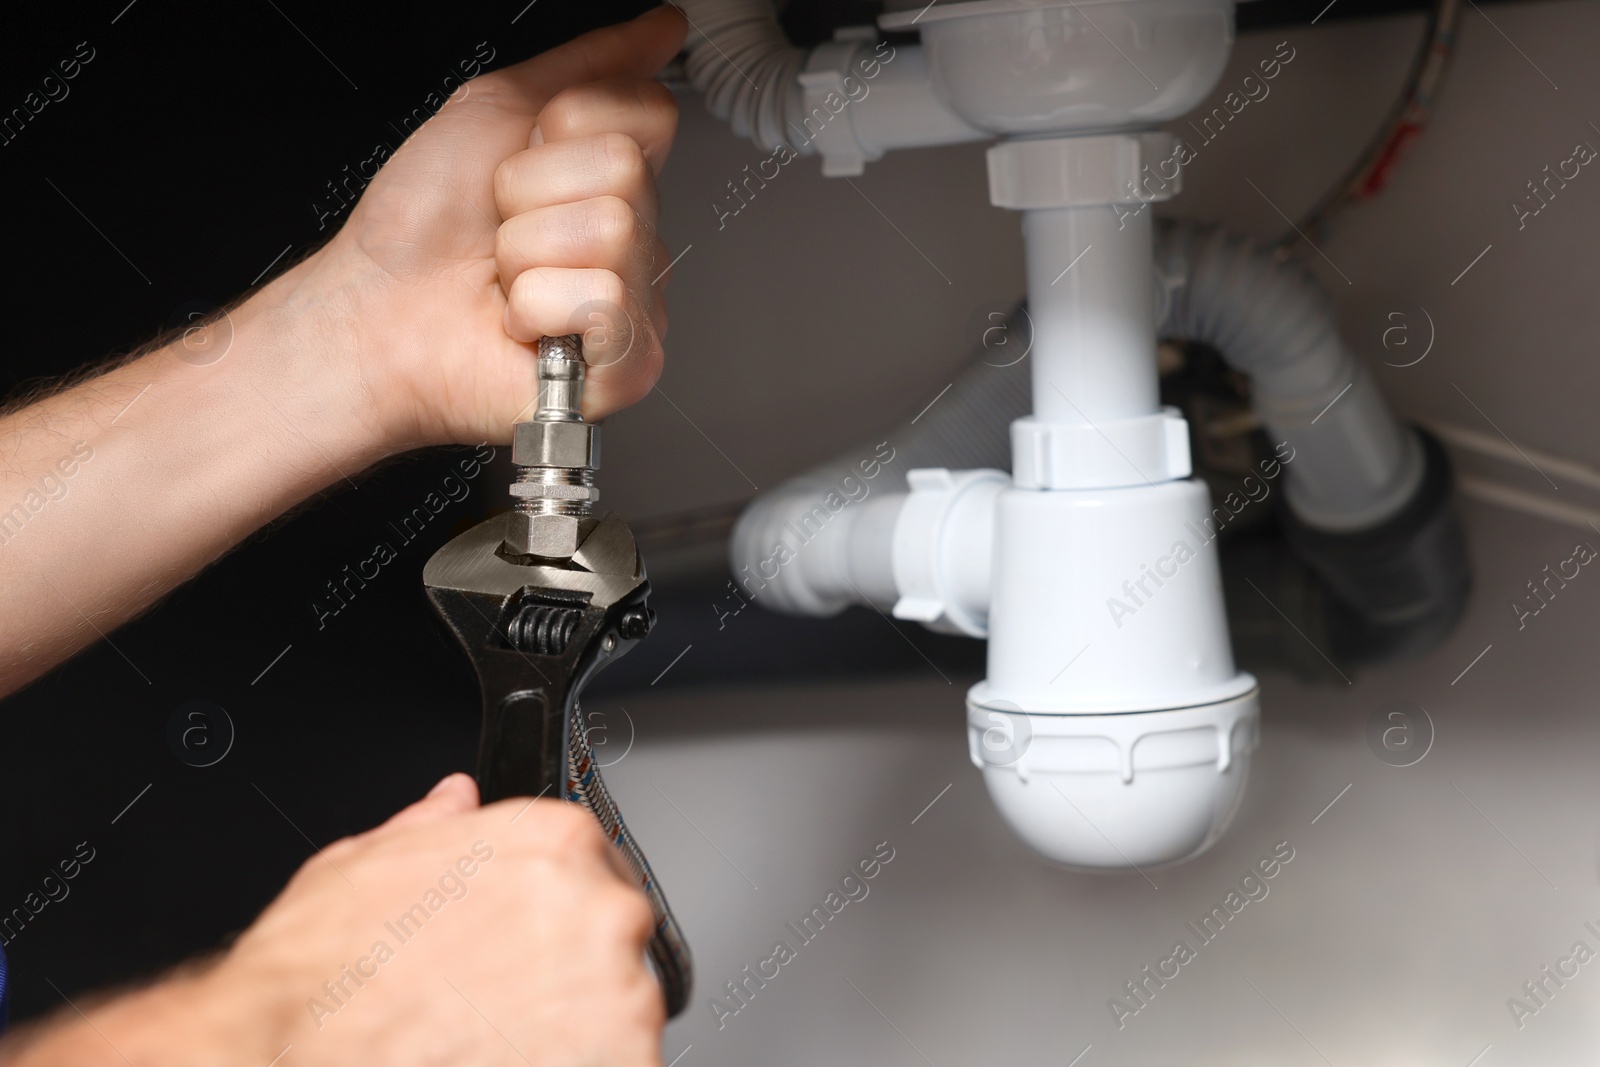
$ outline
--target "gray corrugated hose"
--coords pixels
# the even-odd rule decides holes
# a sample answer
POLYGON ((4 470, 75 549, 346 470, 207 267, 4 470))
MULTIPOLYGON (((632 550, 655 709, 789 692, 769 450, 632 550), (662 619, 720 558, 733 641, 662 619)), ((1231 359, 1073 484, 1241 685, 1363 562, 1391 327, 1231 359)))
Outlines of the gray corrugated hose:
POLYGON ((786 125, 802 110, 798 75, 808 61, 808 51, 792 46, 777 19, 776 7, 768 0, 676 0, 692 25, 687 46, 686 72, 693 87, 705 96, 709 112, 728 122, 737 135, 750 138, 760 149, 770 150, 791 139, 786 125))
POLYGON ((1296 450, 1287 481, 1288 502, 1298 518, 1313 527, 1335 533, 1371 528, 1397 513, 1416 492, 1424 469, 1417 434, 1394 418, 1371 375, 1341 339, 1333 307, 1315 279, 1299 265, 1278 260, 1269 251, 1218 227, 1179 223, 1158 227, 1155 255, 1157 270, 1173 283, 1160 331, 1164 336, 1201 341, 1216 349, 1231 366, 1251 377, 1253 407, 1276 442, 1286 440, 1296 450))

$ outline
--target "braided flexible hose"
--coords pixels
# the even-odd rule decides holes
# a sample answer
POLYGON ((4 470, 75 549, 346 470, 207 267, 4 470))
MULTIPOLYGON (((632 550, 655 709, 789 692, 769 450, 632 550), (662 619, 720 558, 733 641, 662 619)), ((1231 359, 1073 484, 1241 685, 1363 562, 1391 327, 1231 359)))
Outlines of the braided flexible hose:
POLYGON ((567 799, 582 805, 593 813, 608 837, 622 854, 648 898, 656 919, 655 929, 647 948, 662 985, 668 1017, 677 1016, 686 1005, 692 984, 693 968, 689 949, 664 894, 656 881, 647 859, 628 831, 617 806, 604 784, 589 741, 579 706, 575 702, 569 729, 567 799))

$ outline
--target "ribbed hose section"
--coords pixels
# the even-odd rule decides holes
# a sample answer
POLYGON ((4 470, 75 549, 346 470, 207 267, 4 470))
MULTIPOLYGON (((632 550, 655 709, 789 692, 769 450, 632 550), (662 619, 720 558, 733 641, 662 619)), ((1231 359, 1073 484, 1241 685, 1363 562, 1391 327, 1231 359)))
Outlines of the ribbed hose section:
POLYGON ((1316 280, 1300 266, 1277 260, 1268 250, 1216 227, 1166 223, 1157 228, 1155 262, 1158 270, 1174 283, 1159 332, 1165 336, 1205 342, 1251 379, 1252 405, 1275 441, 1287 441, 1296 455, 1289 467, 1286 496, 1296 517, 1315 528, 1342 533, 1372 528, 1399 513, 1421 487, 1424 456, 1416 434, 1393 417, 1371 374, 1342 341, 1332 305, 1316 280))
POLYGON ((1337 332, 1333 308, 1316 280, 1297 263, 1275 260, 1269 251, 1219 227, 1161 221, 1156 228, 1154 262, 1174 283, 1157 329, 1162 336, 1201 341, 1217 349, 1231 365, 1252 376, 1262 376, 1256 386, 1289 395, 1325 388, 1347 358, 1337 332))
POLYGON ((768 0, 676 0, 691 25, 685 68, 692 86, 705 96, 708 112, 729 123, 736 134, 750 139, 765 152, 787 143, 799 154, 815 151, 809 144, 792 145, 789 124, 803 111, 798 76, 808 59, 808 51, 792 46, 778 22, 775 6, 768 0))
POLYGON ((628 832, 619 810, 602 780, 579 708, 575 703, 569 731, 567 799, 582 805, 594 814, 604 832, 622 854, 648 898, 656 920, 655 930, 648 945, 648 951, 661 981, 668 1017, 678 1016, 687 1004, 693 981, 693 964, 686 941, 642 851, 628 832))

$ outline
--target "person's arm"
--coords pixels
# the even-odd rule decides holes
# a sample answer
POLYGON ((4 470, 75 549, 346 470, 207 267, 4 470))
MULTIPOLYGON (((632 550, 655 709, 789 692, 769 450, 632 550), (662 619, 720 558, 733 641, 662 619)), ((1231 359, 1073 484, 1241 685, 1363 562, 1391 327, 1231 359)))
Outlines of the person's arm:
POLYGON ((355 475, 384 456, 432 444, 503 442, 536 398, 532 345, 541 336, 585 331, 591 370, 584 412, 598 418, 644 396, 660 372, 665 316, 658 296, 668 258, 655 234, 655 179, 676 129, 671 93, 649 79, 682 45, 683 17, 666 6, 621 26, 598 31, 519 65, 475 78, 395 153, 364 192, 343 228, 327 245, 202 330, 0 419, 0 695, 15 690, 128 620, 300 500, 355 475))
POLYGON ((81 1002, 0 1042, 0 1067, 266 1067, 349 1067, 354 1064, 423 1067, 444 1063, 489 1067, 526 1067, 580 1063, 603 1067, 659 1067, 664 1010, 661 989, 644 961, 654 915, 591 814, 567 802, 508 800, 479 809, 476 787, 466 775, 454 775, 380 828, 331 845, 305 863, 285 890, 222 957, 137 991, 96 1003, 81 1002))

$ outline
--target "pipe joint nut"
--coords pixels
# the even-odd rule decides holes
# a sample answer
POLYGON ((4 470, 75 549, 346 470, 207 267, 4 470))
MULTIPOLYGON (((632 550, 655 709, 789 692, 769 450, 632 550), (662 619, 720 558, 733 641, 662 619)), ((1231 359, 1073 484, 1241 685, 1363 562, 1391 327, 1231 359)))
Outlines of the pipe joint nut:
POLYGON ((987 157, 991 203, 997 207, 1022 210, 1104 206, 1109 204, 1142 205, 1169 199, 1181 190, 1181 175, 1176 163, 1178 142, 1169 132, 1147 132, 1004 141, 988 149, 987 157))
POLYGON ((555 513, 525 513, 514 509, 507 518, 505 546, 516 554, 561 559, 570 558, 580 546, 590 527, 594 524, 593 520, 584 515, 555 513))
POLYGON ((511 485, 510 494, 518 500, 531 502, 546 501, 553 503, 573 502, 591 505, 599 499, 599 489, 592 484, 570 483, 551 483, 532 481, 520 481, 511 485))
POLYGON ((558 467, 598 469, 600 465, 600 427, 580 422, 549 422, 531 421, 518 423, 514 427, 512 459, 515 464, 528 467, 558 467))

